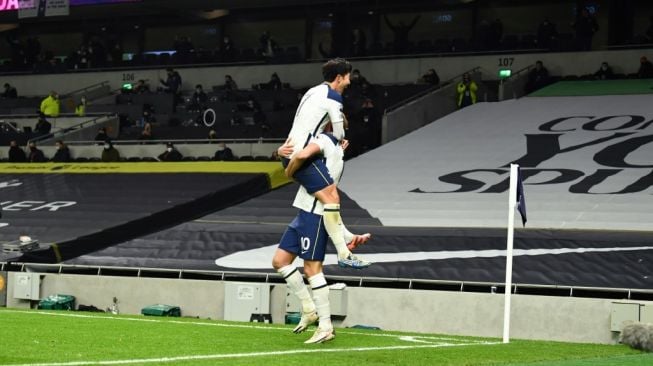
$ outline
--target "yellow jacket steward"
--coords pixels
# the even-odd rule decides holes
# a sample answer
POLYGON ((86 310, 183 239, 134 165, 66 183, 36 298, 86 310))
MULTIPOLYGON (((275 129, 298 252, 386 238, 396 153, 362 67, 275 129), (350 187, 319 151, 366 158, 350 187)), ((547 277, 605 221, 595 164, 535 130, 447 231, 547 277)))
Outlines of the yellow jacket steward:
POLYGON ((59 101, 51 96, 46 97, 41 103, 40 107, 40 111, 47 116, 56 117, 59 115, 60 108, 59 101))
MULTIPOLYGON (((460 82, 457 86, 458 97, 457 102, 457 106, 461 106, 464 95, 466 91, 467 87, 464 83, 460 82)), ((476 102, 477 98, 476 92, 478 88, 477 84, 473 81, 470 81, 469 85, 469 89, 468 91, 470 95, 472 103, 473 104, 477 103, 476 102)))

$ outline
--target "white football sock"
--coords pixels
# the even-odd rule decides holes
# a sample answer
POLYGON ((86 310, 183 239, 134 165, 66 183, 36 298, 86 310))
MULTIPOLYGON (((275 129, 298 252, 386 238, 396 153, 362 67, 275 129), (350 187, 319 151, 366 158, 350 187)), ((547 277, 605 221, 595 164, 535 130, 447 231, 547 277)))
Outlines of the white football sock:
POLYGON ((354 239, 355 235, 356 234, 351 233, 344 224, 343 222, 342 224, 343 232, 343 236, 346 244, 350 242, 354 239))
POLYGON ((350 252, 346 245, 340 213, 340 204, 324 204, 324 210, 323 217, 325 228, 337 250, 339 259, 343 259, 349 256, 350 252))
POLYGON ((313 297, 319 319, 319 327, 322 329, 333 329, 331 321, 331 316, 329 298, 329 288, 323 273, 318 273, 308 279, 312 289, 313 297))
POLYGON ((302 309, 304 313, 315 312, 316 306, 301 275, 297 268, 291 265, 288 265, 276 270, 285 280, 289 288, 300 300, 302 304, 302 309))

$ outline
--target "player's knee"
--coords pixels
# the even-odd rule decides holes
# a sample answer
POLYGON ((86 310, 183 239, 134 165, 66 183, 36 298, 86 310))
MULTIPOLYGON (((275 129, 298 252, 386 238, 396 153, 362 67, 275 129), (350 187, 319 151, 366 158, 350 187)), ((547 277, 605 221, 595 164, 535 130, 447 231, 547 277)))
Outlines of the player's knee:
POLYGON ((318 273, 315 269, 309 266, 304 266, 304 273, 307 278, 309 278, 313 276, 318 273))
POLYGON ((309 278, 321 272, 322 272, 323 267, 322 266, 322 262, 320 261, 311 261, 305 260, 304 263, 304 272, 307 278, 309 278))
POLYGON ((332 184, 327 187, 323 189, 319 192, 322 198, 318 197, 318 199, 320 199, 322 203, 340 203, 339 195, 338 192, 337 188, 335 184, 332 184))
POLYGON ((286 258, 282 256, 275 255, 272 260, 272 267, 276 270, 280 269, 281 268, 290 264, 286 258))

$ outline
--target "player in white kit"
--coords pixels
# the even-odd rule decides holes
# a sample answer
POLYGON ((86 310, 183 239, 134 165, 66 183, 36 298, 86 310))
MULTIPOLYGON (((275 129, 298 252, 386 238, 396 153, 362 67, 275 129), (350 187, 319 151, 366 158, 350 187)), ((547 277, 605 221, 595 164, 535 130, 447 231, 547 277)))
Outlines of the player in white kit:
MULTIPOLYGON (((330 123, 332 127, 332 135, 338 142, 344 138, 344 115, 342 111, 342 93, 350 82, 351 64, 343 59, 334 59, 325 63, 322 68, 325 82, 308 90, 300 102, 286 143, 278 151, 285 168, 296 153, 308 145, 309 141, 323 132, 326 125, 330 123), (284 149, 284 147, 292 147, 292 150, 284 149)), ((292 177, 324 205, 324 225, 338 253, 338 262, 340 266, 361 269, 371 264, 353 255, 347 246, 340 214, 340 200, 336 186, 325 165, 319 156, 314 156, 302 165, 292 177)))
MULTIPOLYGON (((302 301, 302 316, 299 324, 294 329, 294 333, 301 333, 310 325, 319 319, 319 326, 312 337, 304 343, 320 343, 333 339, 335 335, 331 321, 329 298, 329 289, 322 270, 328 239, 324 224, 323 215, 325 206, 314 197, 302 186, 298 190, 293 205, 300 210, 296 217, 286 230, 275 253, 273 260, 273 266, 284 279, 293 293, 302 301), (309 291, 296 267, 292 266, 292 262, 298 256, 304 260, 304 271, 311 286, 313 296, 311 297, 309 291)), ((343 148, 337 139, 331 135, 323 133, 312 139, 307 147, 298 153, 294 161, 298 159, 303 160, 318 155, 336 182, 340 179, 343 169, 343 148)), ((355 235, 343 228, 347 237, 346 242, 359 244, 369 240, 369 234, 361 235, 355 235)))

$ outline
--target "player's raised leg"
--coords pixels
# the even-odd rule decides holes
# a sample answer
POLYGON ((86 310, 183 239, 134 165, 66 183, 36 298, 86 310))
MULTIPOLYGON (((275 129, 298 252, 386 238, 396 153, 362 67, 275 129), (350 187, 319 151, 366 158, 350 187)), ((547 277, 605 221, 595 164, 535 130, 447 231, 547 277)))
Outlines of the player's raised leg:
POLYGON ((345 238, 344 226, 342 222, 340 211, 339 197, 335 183, 323 189, 314 193, 314 196, 324 204, 324 215, 323 213, 325 227, 338 253, 338 265, 342 267, 349 267, 359 269, 368 267, 372 264, 352 254, 347 245, 345 238))

